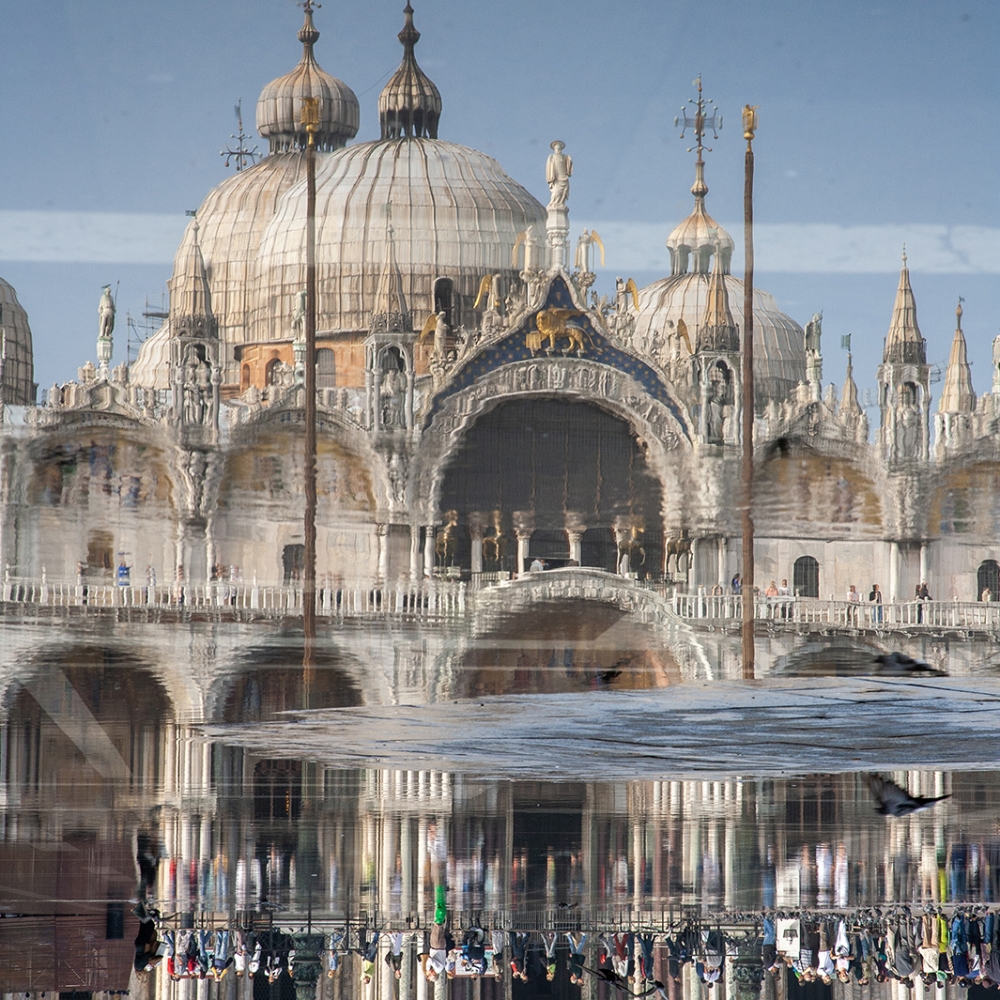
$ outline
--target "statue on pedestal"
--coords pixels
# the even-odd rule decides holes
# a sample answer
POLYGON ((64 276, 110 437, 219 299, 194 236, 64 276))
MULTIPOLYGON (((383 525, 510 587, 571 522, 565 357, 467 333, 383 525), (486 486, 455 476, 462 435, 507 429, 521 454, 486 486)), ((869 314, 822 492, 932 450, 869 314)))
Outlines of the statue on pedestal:
POLYGON ((572 158, 564 153, 565 143, 555 139, 550 145, 553 151, 548 157, 546 167, 546 180, 550 190, 550 201, 548 205, 549 209, 563 207, 567 204, 570 184, 569 180, 572 175, 572 158))

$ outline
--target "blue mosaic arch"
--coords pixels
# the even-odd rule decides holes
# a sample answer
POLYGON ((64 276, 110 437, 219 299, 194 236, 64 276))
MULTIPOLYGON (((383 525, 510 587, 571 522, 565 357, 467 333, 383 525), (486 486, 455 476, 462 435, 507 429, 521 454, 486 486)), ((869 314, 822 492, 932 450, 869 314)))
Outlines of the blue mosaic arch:
MULTIPOLYGON (((687 439, 691 442, 691 434, 680 408, 654 370, 633 355, 614 346, 594 324, 589 314, 585 312, 573 320, 584 332, 587 340, 585 358, 618 370, 640 383, 648 395, 663 404, 673 415, 687 439)), ((454 372, 447 386, 434 397, 423 424, 425 430, 445 401, 452 395, 473 385, 481 377, 508 364, 531 359, 535 356, 525 343, 526 333, 534 328, 535 318, 540 309, 528 315, 519 327, 502 340, 489 346, 468 360, 454 372)), ((542 309, 553 308, 578 309, 564 279, 558 275, 552 282, 542 309)))

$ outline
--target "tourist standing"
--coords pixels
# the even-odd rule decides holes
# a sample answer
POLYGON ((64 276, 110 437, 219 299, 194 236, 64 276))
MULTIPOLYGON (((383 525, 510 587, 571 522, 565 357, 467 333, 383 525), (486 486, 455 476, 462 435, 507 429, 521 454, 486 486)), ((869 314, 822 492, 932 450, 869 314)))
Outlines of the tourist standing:
POLYGON ((871 619, 873 624, 881 624, 883 620, 883 611, 882 607, 883 599, 882 593, 878 584, 873 582, 868 598, 869 603, 872 605, 871 613, 871 619))

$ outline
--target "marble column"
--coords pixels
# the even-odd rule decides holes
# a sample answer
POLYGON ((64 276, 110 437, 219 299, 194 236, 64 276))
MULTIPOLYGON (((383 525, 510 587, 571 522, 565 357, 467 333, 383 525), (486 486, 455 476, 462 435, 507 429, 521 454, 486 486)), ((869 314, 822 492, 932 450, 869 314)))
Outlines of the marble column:
POLYGON ((689 562, 687 569, 687 583, 689 592, 696 589, 700 582, 698 575, 698 551, 700 539, 696 538, 692 538, 690 551, 689 562))
POLYGON ((531 536, 531 532, 518 530, 516 533, 517 543, 517 577, 526 576, 528 571, 526 564, 528 558, 529 544, 531 536))
POLYGON ((425 527, 424 552, 424 576, 428 578, 433 576, 435 557, 435 527, 432 523, 425 527))
POLYGON ((483 570, 483 526, 476 524, 470 524, 469 528, 471 540, 471 570, 472 574, 481 574, 483 570))
POLYGON ((889 541, 889 601, 894 602, 900 599, 899 588, 899 549, 898 542, 889 541))
POLYGON ((365 371, 365 391, 366 412, 365 417, 366 426, 370 429, 375 429, 373 394, 373 373, 370 369, 365 371))
POLYGON ((420 527, 414 523, 409 526, 410 536, 410 577, 411 581, 419 580, 421 573, 420 527))
POLYGON ((567 530, 567 535, 569 546, 569 552, 570 560, 576 563, 576 565, 582 565, 582 536, 583 532, 580 530, 567 530))
POLYGON ((375 525, 378 550, 378 568, 377 572, 379 582, 384 583, 388 575, 388 525, 383 523, 379 523, 375 525))
POLYGON ((384 373, 380 371, 376 371, 373 375, 373 428, 381 431, 382 427, 381 391, 384 373))
POLYGON ((718 565, 717 570, 718 582, 725 591, 727 576, 727 538, 723 536, 718 539, 718 565))
POLYGON ((408 359, 408 369, 406 373, 405 396, 404 416, 406 429, 412 431, 414 423, 414 376, 412 368, 412 357, 408 359))

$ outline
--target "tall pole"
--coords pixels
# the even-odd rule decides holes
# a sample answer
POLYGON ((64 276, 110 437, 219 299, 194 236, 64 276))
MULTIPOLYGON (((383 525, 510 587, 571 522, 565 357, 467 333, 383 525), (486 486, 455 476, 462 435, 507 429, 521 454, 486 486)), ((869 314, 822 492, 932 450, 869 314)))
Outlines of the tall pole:
POLYGON ((746 105, 743 110, 744 137, 747 141, 745 156, 745 187, 744 196, 745 218, 745 245, 744 308, 742 368, 743 393, 742 412, 742 531, 743 565, 741 590, 742 600, 742 658, 744 679, 752 680, 755 676, 755 660, 754 525, 752 511, 753 487, 754 380, 753 375, 753 279, 754 259, 753 236, 753 183, 754 161, 752 143, 757 125, 756 107, 746 105))
MULTIPOLYGON (((307 168, 306 305, 304 320, 305 345, 304 404, 305 433, 304 442, 304 491, 305 495, 303 593, 304 668, 312 668, 314 663, 316 595, 316 450, 316 314, 317 310, 315 244, 316 179, 315 174, 315 133, 318 127, 318 98, 310 97, 303 100, 302 121, 307 133, 306 164, 307 168)), ((305 677, 305 692, 308 698, 310 676, 305 677)))

